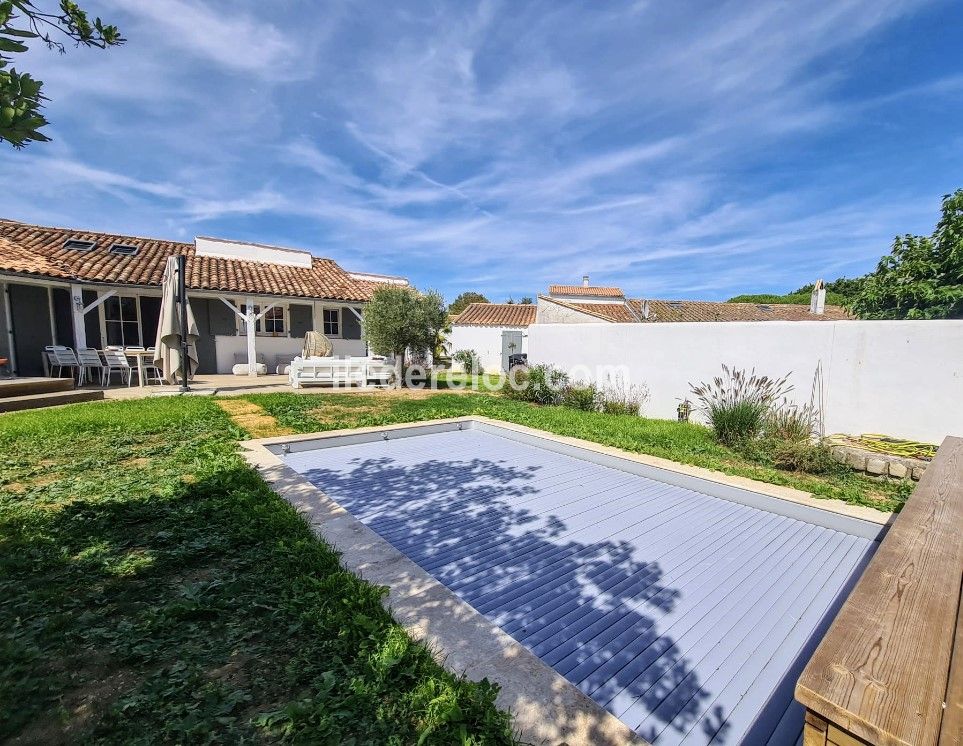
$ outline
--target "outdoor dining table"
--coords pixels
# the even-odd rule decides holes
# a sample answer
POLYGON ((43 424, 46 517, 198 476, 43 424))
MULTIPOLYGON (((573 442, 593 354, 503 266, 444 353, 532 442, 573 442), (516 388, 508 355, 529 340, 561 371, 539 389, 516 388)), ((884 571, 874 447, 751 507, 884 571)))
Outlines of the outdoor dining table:
POLYGON ((124 354, 130 359, 136 359, 138 376, 138 387, 145 387, 145 359, 149 364, 153 362, 155 350, 129 350, 125 349, 124 354))

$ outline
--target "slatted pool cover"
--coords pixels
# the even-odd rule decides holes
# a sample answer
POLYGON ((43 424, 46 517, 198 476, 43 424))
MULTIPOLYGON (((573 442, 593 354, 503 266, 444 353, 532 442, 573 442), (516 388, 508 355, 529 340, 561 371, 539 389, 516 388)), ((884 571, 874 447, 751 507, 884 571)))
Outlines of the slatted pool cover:
POLYGON ((464 430, 294 452, 284 461, 647 740, 657 744, 795 743, 801 733, 803 710, 792 698, 795 681, 838 607, 876 546, 872 541, 477 430, 464 430))

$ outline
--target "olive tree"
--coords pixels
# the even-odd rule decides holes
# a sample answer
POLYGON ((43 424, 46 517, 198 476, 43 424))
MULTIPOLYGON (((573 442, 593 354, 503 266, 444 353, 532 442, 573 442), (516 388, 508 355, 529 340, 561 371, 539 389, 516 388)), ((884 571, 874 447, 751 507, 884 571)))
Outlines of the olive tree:
POLYGON ((432 291, 422 293, 411 287, 385 286, 376 290, 363 312, 362 327, 369 346, 376 354, 391 355, 395 357, 396 385, 400 385, 403 373, 402 366, 405 352, 422 353, 433 349, 437 339, 447 320, 447 314, 443 298, 439 293, 432 291))

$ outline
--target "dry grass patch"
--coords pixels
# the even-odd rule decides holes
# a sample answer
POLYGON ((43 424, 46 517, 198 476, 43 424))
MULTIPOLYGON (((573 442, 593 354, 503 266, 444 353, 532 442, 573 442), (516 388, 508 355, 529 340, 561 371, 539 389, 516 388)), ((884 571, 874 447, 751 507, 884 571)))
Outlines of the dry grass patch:
POLYGON ((48 472, 34 477, 12 482, 3 486, 3 489, 17 494, 21 494, 32 488, 42 488, 58 481, 64 476, 57 472, 48 472))
POLYGON ((244 430, 253 438, 257 439, 292 434, 294 430, 280 425, 277 420, 260 406, 243 399, 217 399, 216 402, 219 407, 224 410, 235 424, 244 430))

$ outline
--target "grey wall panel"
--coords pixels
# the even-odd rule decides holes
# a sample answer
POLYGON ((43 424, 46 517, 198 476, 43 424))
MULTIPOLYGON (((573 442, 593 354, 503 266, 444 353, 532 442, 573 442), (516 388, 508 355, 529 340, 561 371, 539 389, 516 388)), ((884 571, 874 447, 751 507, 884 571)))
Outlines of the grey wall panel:
POLYGON ((10 353, 9 337, 8 332, 10 328, 6 312, 6 298, 7 288, 6 284, 0 283, 0 313, 0 357, 9 359, 10 353))
MULTIPOLYGON (((89 311, 84 318, 85 332, 87 347, 98 349, 102 348, 102 344, 100 324, 100 308, 89 311)), ((98 298, 98 293, 93 290, 82 290, 82 299, 85 307, 94 302, 98 298)))
POLYGON ((69 291, 65 288, 51 288, 56 336, 55 343, 73 348, 76 346, 75 336, 73 328, 72 307, 72 299, 69 291))
POLYGON ((216 374, 216 350, 214 337, 210 330, 210 309, 212 304, 223 305, 222 301, 200 298, 191 301, 191 308, 194 314, 199 333, 199 337, 197 345, 198 359, 198 374, 216 374))
POLYGON ((143 346, 148 347, 155 345, 160 313, 161 301, 160 297, 141 296, 139 299, 140 308, 141 330, 143 346))
POLYGON ((237 331, 237 315, 219 299, 205 299, 208 305, 209 315, 209 331, 211 335, 234 335, 237 331))
POLYGON ((53 343, 51 328, 50 308, 47 287, 34 285, 9 284, 9 293, 17 373, 21 376, 44 376, 43 360, 42 356, 44 347, 53 343))
POLYGON ((360 321, 348 307, 341 308, 342 338, 348 339, 357 340, 362 338, 362 333, 360 321))
POLYGON ((307 332, 313 330, 313 306, 305 304, 292 304, 289 306, 290 324, 290 333, 293 338, 303 338, 307 332))
POLYGON ((333 441, 311 451, 301 442, 284 460, 427 571, 648 740, 657 744, 792 743, 801 731, 802 711, 793 705, 792 683, 876 545, 872 540, 753 505, 717 497, 625 469, 542 448, 480 428, 448 428, 415 436, 333 441))

